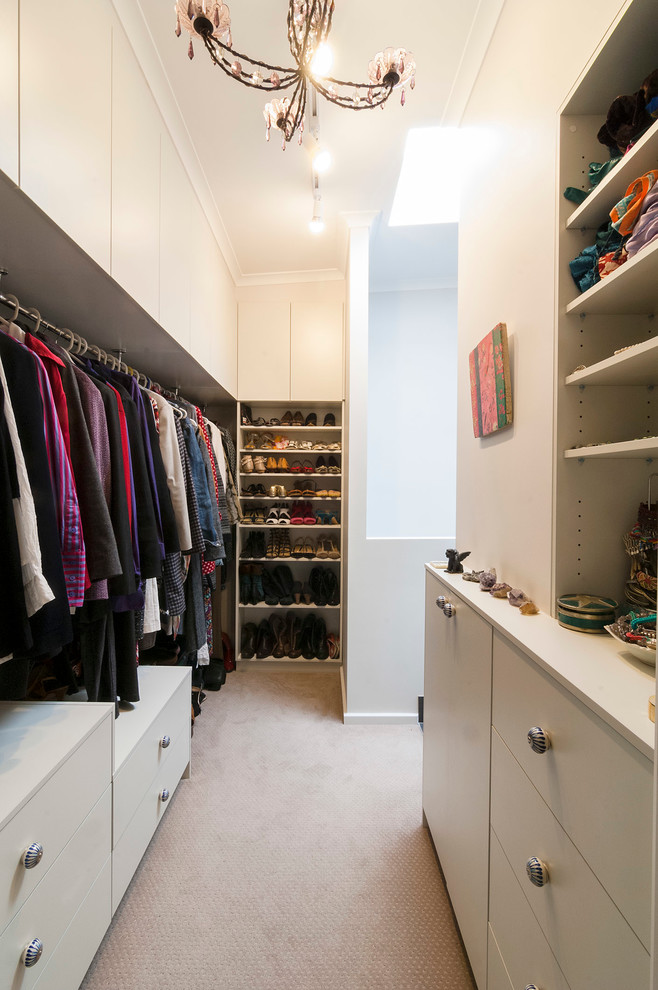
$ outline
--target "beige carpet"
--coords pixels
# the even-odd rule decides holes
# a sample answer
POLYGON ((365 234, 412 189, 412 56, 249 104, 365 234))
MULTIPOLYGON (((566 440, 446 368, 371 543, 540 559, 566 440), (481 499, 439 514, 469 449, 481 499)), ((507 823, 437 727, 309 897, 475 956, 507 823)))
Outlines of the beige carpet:
POLYGON ((338 675, 332 671, 308 673, 232 672, 220 693, 208 693, 192 739, 192 780, 181 782, 83 983, 84 990, 475 990, 429 838, 421 823, 421 776, 422 734, 417 726, 343 726, 338 675))

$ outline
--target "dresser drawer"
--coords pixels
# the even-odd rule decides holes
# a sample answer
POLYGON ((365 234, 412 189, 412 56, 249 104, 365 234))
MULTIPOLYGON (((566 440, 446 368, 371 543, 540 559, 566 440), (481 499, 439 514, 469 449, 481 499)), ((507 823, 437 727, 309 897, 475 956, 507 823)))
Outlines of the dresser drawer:
POLYGON ((494 832, 492 832, 490 851, 490 928, 512 986, 522 989, 531 984, 546 990, 569 990, 568 984, 503 852, 502 848, 494 832))
POLYGON ((4 929, 34 890, 44 879, 46 874, 80 824, 87 816, 108 786, 111 779, 111 720, 107 717, 68 758, 37 792, 8 822, 0 833, 0 932, 4 929), (31 869, 26 869, 21 862, 22 855, 31 843, 39 843, 44 847, 41 861, 31 869))
POLYGON ((0 973, 11 977, 11 990, 32 990, 46 968, 59 942, 103 868, 111 853, 111 789, 108 785, 105 792, 46 874, 0 937, 0 973), (43 952, 39 961, 30 968, 25 968, 20 960, 23 950, 36 937, 43 943, 43 952))
MULTIPOLYGON (((190 721, 190 690, 187 677, 177 688, 162 709, 148 726, 130 754, 119 769, 114 779, 113 822, 113 846, 117 843, 136 811, 149 785, 171 758, 175 740, 187 736, 189 753, 190 721), (162 743, 166 736, 170 743, 165 747, 162 743)), ((132 717, 133 713, 121 714, 119 720, 132 717)))
POLYGON ((652 814, 652 765, 646 758, 503 637, 494 636, 493 723, 499 733, 641 940, 649 949, 650 931, 651 830, 652 814), (551 747, 543 754, 534 753, 527 741, 528 730, 537 725, 550 734, 551 747))
POLYGON ((490 927, 488 933, 488 955, 487 978, 487 985, 486 990, 514 990, 494 936, 490 927))
POLYGON ((491 817, 492 827, 526 898, 572 990, 618 990, 622 987, 642 988, 649 985, 649 955, 494 728, 492 734, 492 777, 491 817), (529 857, 537 857, 548 866, 550 881, 543 887, 535 887, 527 878, 525 866, 529 857))
POLYGON ((190 740, 188 731, 184 731, 171 745, 171 751, 166 762, 160 769, 144 795, 133 817, 114 847, 112 861, 112 912, 116 910, 158 825, 168 806, 161 798, 164 788, 173 794, 190 759, 190 740))

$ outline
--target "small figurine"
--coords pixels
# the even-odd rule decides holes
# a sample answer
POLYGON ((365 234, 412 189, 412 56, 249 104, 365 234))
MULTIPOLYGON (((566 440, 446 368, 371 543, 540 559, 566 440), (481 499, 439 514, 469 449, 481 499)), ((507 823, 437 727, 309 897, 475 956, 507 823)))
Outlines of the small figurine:
POLYGON ((470 555, 470 551, 459 553, 458 549, 448 549, 444 552, 448 560, 447 573, 457 574, 463 572, 463 567, 461 562, 470 555))

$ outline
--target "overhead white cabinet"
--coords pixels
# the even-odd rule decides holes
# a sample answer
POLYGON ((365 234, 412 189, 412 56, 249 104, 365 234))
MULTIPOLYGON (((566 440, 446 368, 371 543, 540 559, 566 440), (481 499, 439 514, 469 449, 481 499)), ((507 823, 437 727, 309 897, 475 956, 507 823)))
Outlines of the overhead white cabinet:
POLYGON ((326 400, 341 400, 343 396, 343 304, 334 302, 302 302, 294 301, 291 306, 290 347, 290 400, 297 401, 312 400, 319 397, 326 400))
POLYGON ((478 986, 486 987, 488 884, 489 785, 491 702, 492 629, 488 623, 458 600, 450 598, 456 613, 449 617, 442 608, 446 591, 429 572, 426 577, 426 612, 424 724, 423 808, 445 876, 447 886, 478 986))
POLYGON ((248 401, 257 395, 258 399, 284 402, 290 398, 290 303, 286 301, 275 302, 241 301, 238 306, 238 397, 248 401))
POLYGON ((186 172, 171 138, 167 132, 163 132, 161 143, 160 215, 160 267, 159 302, 160 324, 184 349, 190 350, 191 290, 191 262, 190 258, 192 237, 191 216, 193 195, 186 172))
POLYGON ((111 274, 154 319, 159 318, 160 138, 162 127, 160 115, 145 79, 121 26, 116 21, 113 32, 112 59, 112 237, 111 274))
POLYGON ((55 10, 49 0, 31 0, 20 5, 20 186, 26 194, 106 271, 110 272, 112 15, 110 5, 100 0, 61 0, 55 10))
POLYGON ((0 145, 0 169, 8 175, 14 182, 18 183, 19 175, 19 152, 18 148, 19 122, 19 75, 18 52, 18 29, 19 9, 18 0, 0 0, 0 23, 2 27, 0 34, 0 130, 2 134, 0 145))

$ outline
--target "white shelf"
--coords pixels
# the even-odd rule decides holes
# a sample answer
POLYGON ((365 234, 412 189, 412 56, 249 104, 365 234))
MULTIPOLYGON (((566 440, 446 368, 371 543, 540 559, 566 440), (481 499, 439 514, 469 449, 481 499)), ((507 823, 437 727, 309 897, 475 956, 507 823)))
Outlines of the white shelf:
POLYGON ((276 605, 269 605, 265 602, 261 602, 256 604, 248 604, 238 603, 238 607, 242 609, 270 609, 293 610, 307 610, 311 611, 319 609, 324 610, 340 610, 340 604, 335 606, 327 605, 320 605, 301 603, 292 603, 288 605, 274 604, 276 605))
POLYGON ((335 659, 319 660, 316 658, 307 659, 303 657, 295 658, 286 657, 278 658, 271 657, 262 658, 254 657, 249 659, 239 656, 238 662, 246 664, 256 664, 261 663, 264 665, 280 665, 283 667, 289 664, 319 664, 336 668, 341 666, 341 661, 339 658, 335 659))
POLYGON ((280 457, 282 456, 287 457, 288 455, 300 457, 306 456, 307 458, 314 455, 326 453, 331 454, 341 454, 342 450, 329 449, 325 447, 321 448, 311 448, 302 449, 285 447, 287 448, 241 448, 239 452, 242 455, 264 455, 280 457))
POLYGON ((648 170, 658 167, 658 121, 639 140, 631 151, 626 154, 615 167, 574 211, 567 220, 566 225, 567 229, 589 229, 596 230, 601 224, 609 219, 610 210, 622 198, 631 182, 648 170))
POLYGON ((658 436, 614 443, 606 443, 598 445, 566 450, 563 455, 568 459, 615 458, 629 458, 646 459, 658 457, 658 436))
MULTIPOLYGON (((264 472, 241 473, 241 480, 252 477, 266 477, 279 476, 296 478, 294 477, 335 478, 342 478, 342 474, 328 474, 315 472, 268 471, 264 472)), ((246 495, 239 497, 248 498, 265 498, 268 496, 257 496, 246 495)))
POLYGON ((570 385, 586 384, 591 385, 639 385, 648 386, 658 383, 658 337, 644 342, 592 365, 582 371, 574 372, 566 377, 565 384, 570 385))
POLYGON ((334 426, 324 426, 320 425, 314 426, 300 426, 281 424, 277 426, 259 426, 241 425, 241 430, 249 432, 278 432, 285 431, 285 433, 292 432, 342 432, 342 426, 338 424, 334 426))
POLYGON ((616 270, 568 304, 565 312, 570 315, 618 315, 641 314, 651 315, 658 310, 658 240, 653 242, 616 270))
POLYGON ((325 563, 340 563, 341 558, 301 557, 290 556, 286 557, 276 556, 278 557, 239 557, 240 564, 260 563, 264 563, 281 561, 297 563, 310 563, 314 562, 325 563))
POLYGON ((278 529, 282 530, 295 528, 298 529, 310 530, 323 528, 336 531, 340 531, 340 523, 336 524, 319 524, 321 523, 306 524, 278 523, 276 524, 244 523, 237 524, 240 529, 259 529, 274 530, 278 529))
POLYGON ((257 499, 261 501, 271 501, 275 502, 287 500, 290 501, 311 501, 316 500, 333 502, 337 502, 341 501, 340 496, 330 496, 306 495, 294 496, 286 495, 284 496, 240 496, 240 498, 252 499, 257 499))

